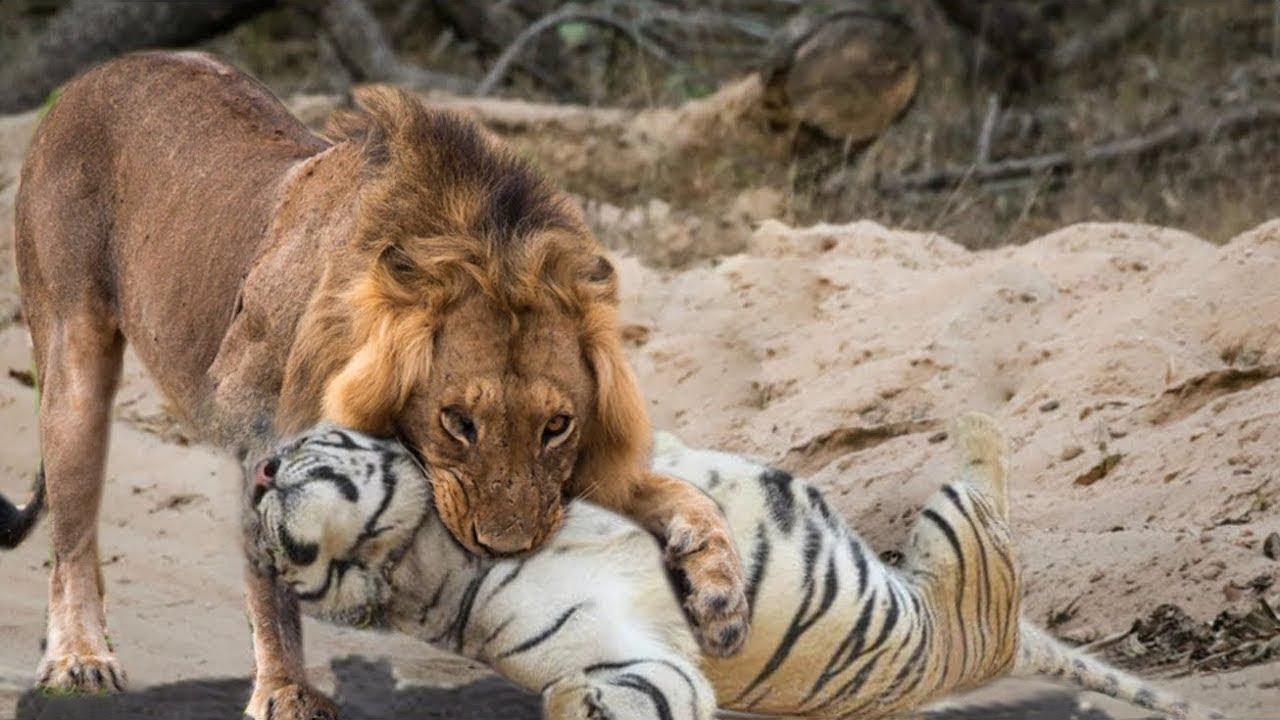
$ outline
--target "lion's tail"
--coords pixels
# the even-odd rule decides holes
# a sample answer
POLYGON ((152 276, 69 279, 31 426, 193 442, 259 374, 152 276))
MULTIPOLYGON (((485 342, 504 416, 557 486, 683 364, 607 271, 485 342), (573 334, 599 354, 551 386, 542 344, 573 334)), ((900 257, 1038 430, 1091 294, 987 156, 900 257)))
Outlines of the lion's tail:
POLYGON ((32 497, 25 505, 19 508, 1 494, 0 496, 0 548, 11 549, 21 544, 36 524, 43 510, 45 502, 45 476, 43 466, 38 473, 33 486, 32 497))

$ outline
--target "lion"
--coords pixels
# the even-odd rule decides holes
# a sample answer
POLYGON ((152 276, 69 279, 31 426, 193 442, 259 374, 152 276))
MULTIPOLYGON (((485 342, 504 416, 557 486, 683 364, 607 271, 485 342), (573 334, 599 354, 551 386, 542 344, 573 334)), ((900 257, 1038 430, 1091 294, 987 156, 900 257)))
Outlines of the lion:
MULTIPOLYGON (((5 500, 0 537, 15 545, 47 502, 53 547, 46 651, 38 669, 39 685, 60 690, 120 690, 126 678, 107 640, 96 532, 111 409, 127 341, 195 436, 243 458, 260 456, 287 435, 324 419, 402 441, 435 472, 434 504, 451 535, 471 553, 495 558, 531 552, 555 532, 570 497, 584 496, 633 519, 662 541, 672 570, 688 588, 685 604, 708 654, 731 655, 747 635, 745 581, 726 523, 712 500, 684 481, 648 470, 650 433, 645 404, 621 347, 617 320, 618 276, 573 203, 513 153, 465 119, 432 110, 406 92, 381 86, 356 92, 357 109, 338 115, 322 136, 308 131, 261 84, 208 54, 145 52, 110 61, 69 82, 39 127, 22 172, 16 207, 16 252, 22 299, 42 388, 40 423, 43 486, 21 512, 5 500)), ((297 602, 256 550, 259 526, 246 477, 244 494, 248 597, 255 654, 255 682, 247 713, 256 718, 336 717, 336 709, 305 680, 297 602)))

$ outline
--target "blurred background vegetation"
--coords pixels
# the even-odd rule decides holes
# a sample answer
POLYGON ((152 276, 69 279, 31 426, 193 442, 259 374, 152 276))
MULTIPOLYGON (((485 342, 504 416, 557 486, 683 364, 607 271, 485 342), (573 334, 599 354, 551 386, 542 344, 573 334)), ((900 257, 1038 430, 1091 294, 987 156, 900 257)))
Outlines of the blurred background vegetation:
POLYGON ((111 55, 144 47, 196 47, 220 54, 259 78, 297 109, 311 97, 315 124, 359 83, 392 81, 454 103, 512 140, 584 201, 594 222, 608 226, 613 244, 642 250, 654 231, 688 235, 669 263, 717 254, 743 234, 723 231, 772 217, 799 223, 870 218, 890 225, 941 232, 973 248, 1020 242, 1077 220, 1124 220, 1179 227, 1218 242, 1275 215, 1280 188, 1280 0, 863 0, 820 2, 793 0, 603 0, 568 4, 543 0, 335 0, 119 3, 72 0, 6 0, 0 4, 0 114, 36 109, 72 74, 111 55), (547 106, 480 101, 481 96, 533 101, 547 106))

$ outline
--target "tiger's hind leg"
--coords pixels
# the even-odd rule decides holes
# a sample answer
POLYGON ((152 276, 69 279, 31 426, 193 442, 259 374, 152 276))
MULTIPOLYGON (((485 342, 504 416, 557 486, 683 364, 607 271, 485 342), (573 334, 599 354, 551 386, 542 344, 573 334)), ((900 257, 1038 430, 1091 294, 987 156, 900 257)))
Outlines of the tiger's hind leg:
POLYGON ((960 462, 958 481, 947 484, 927 502, 908 539, 903 568, 920 589, 933 617, 935 668, 943 675, 940 685, 949 690, 968 688, 1006 672, 1012 665, 1017 646, 1021 592, 1020 576, 1008 526, 1007 449, 994 421, 984 415, 969 414, 956 422, 954 436, 960 462))
POLYGON ((1007 522, 1009 518, 1009 500, 1007 484, 1008 466, 1008 450, 1006 441, 994 420, 985 414, 967 413, 954 422, 953 434, 961 463, 961 479, 975 489, 985 494, 1000 517, 1007 522))
POLYGON ((714 720, 716 706, 713 689, 696 667, 681 660, 643 660, 633 662, 600 664, 556 681, 543 690, 543 715, 546 720, 651 720, 655 718, 674 720, 714 720))

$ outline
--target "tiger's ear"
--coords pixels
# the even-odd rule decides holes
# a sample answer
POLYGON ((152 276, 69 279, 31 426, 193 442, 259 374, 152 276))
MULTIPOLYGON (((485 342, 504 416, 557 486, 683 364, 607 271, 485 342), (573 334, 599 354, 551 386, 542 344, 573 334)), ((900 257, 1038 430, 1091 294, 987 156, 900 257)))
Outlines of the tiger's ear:
POLYGON ((366 339, 344 366, 326 385, 322 406, 324 419, 374 435, 389 435, 395 432, 395 419, 405 406, 414 385, 429 372, 433 337, 428 326, 403 318, 386 317, 376 323, 366 339))
POLYGON ((595 380, 595 396, 594 417, 585 437, 572 488, 576 493, 590 490, 592 497, 607 505, 611 505, 610 498, 630 491, 630 482, 647 464, 651 430, 644 401, 633 372, 625 357, 616 325, 616 312, 611 305, 599 304, 588 313, 587 323, 588 333, 584 343, 584 354, 595 380))

